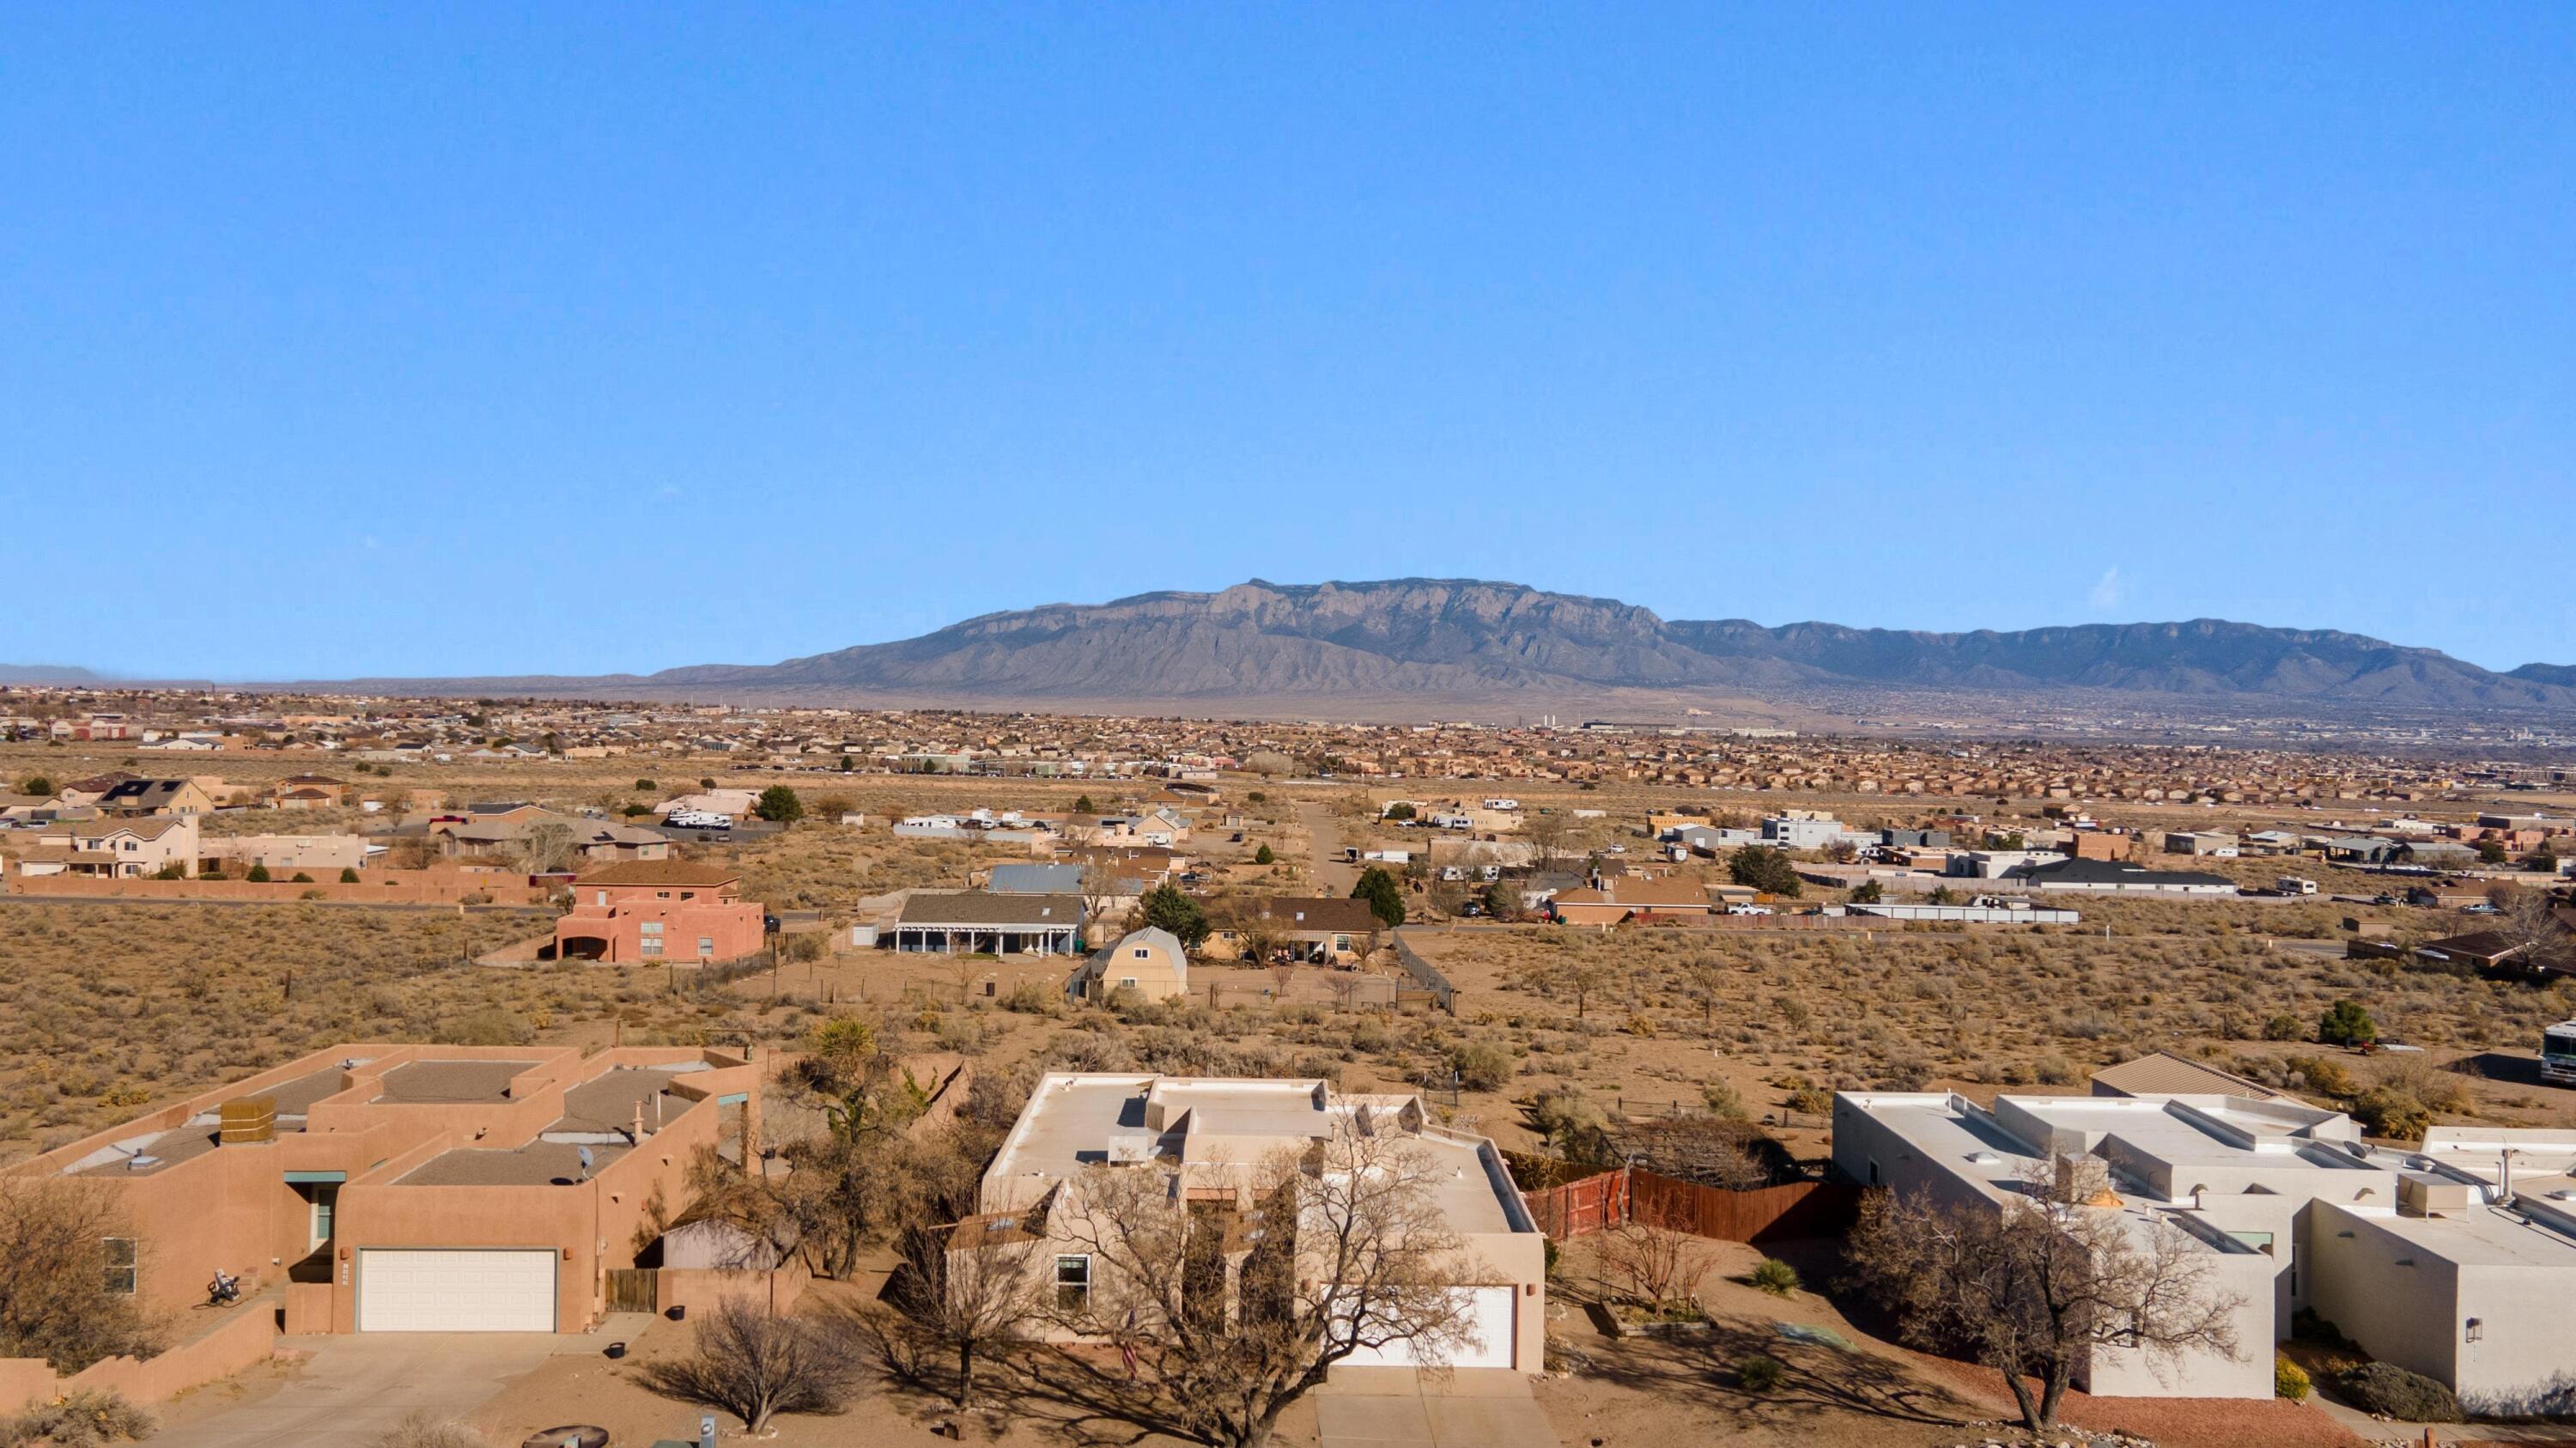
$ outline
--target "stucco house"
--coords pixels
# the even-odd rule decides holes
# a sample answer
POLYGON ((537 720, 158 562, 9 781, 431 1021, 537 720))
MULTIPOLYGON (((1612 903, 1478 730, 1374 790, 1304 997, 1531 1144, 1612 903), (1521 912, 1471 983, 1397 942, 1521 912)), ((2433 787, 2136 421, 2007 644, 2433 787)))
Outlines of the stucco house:
POLYGON ((101 819, 58 823, 35 832, 20 863, 21 875, 71 874, 107 878, 144 878, 174 867, 181 877, 197 874, 199 833, 195 815, 166 815, 157 817, 101 819))
POLYGON ((2436 1128, 2417 1149, 2368 1146, 2351 1117, 2284 1098, 2141 1091, 2130 1096, 2000 1097, 1988 1108, 1951 1093, 1838 1093, 1834 1102, 1833 1165, 1842 1178, 1984 1210, 2017 1210, 2021 1183, 2034 1172, 2091 1172, 2099 1188, 2082 1207, 2131 1232, 2168 1234, 2201 1261, 2203 1291, 2230 1295, 2239 1351, 2232 1357, 2204 1350, 2161 1364, 2132 1349, 2097 1347, 2076 1385, 2095 1395, 2271 1398, 2273 1343, 2291 1336, 2295 1314, 2312 1309, 2372 1356, 2449 1384, 2472 1410, 2499 1415, 2562 1410, 2566 1383, 2576 1380, 2576 1341, 2564 1329, 2565 1304, 2576 1291, 2576 1134, 2543 1130, 2436 1128))
POLYGON ((73 1142, 6 1170, 97 1183, 113 1193, 133 1235, 101 1242, 102 1269, 150 1315, 185 1311, 217 1270, 239 1275, 249 1294, 282 1284, 288 1332, 469 1331, 580 1332, 607 1312, 606 1273, 634 1265, 640 1228, 688 1203, 688 1163, 703 1148, 735 1143, 756 1106, 761 1072, 738 1055, 686 1047, 619 1048, 586 1057, 570 1048, 349 1044, 332 1047, 73 1142))
MULTIPOLYGON (((1341 1361, 1349 1368, 1435 1366, 1460 1372, 1542 1372, 1545 1334, 1545 1242, 1496 1148, 1488 1139, 1440 1125, 1417 1094, 1344 1094, 1321 1080, 1179 1078, 1140 1074, 1050 1073, 1042 1078, 981 1181, 976 1213, 951 1231, 950 1253, 1003 1250, 1023 1254, 1032 1286, 1062 1305, 1116 1290, 1115 1267, 1075 1227, 1097 1171, 1154 1173, 1167 1199, 1187 1203, 1192 1228, 1216 1231, 1232 1282, 1251 1252, 1268 1249, 1295 1253, 1300 1273, 1330 1283, 1332 1269, 1305 1234, 1329 1237, 1316 1213, 1277 1210, 1257 1193, 1287 1159, 1303 1162, 1288 1188, 1303 1197, 1316 1189, 1315 1172, 1333 1170, 1333 1142, 1358 1137, 1401 1147, 1437 1185, 1434 1209, 1458 1244, 1461 1285, 1448 1289, 1450 1316, 1464 1328, 1455 1347, 1418 1354, 1406 1340, 1376 1344, 1341 1361)), ((1064 1342, 1090 1341, 1077 1329, 1045 1328, 1039 1335, 1064 1342)))
POLYGON ((581 873, 573 882, 573 907, 556 922, 553 956, 557 959, 585 959, 618 964, 708 963, 735 959, 755 953, 766 939, 762 905, 740 899, 740 872, 716 866, 666 860, 621 862, 581 873))

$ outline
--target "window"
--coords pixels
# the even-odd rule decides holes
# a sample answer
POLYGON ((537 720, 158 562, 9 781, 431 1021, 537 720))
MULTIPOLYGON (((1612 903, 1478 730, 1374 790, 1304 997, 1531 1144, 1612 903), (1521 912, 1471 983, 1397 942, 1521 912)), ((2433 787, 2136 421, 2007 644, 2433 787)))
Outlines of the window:
POLYGON ((712 959, 715 945, 713 937, 701 936, 698 940, 698 955, 703 959, 712 959))
POLYGON ((1133 988, 1137 987, 1139 983, 1138 978, 1134 977, 1123 977, 1120 982, 1121 988, 1133 988))
POLYGON ((642 934, 649 935, 661 935, 664 930, 664 922, 656 921, 647 921, 639 923, 639 929, 642 934))
POLYGON ((131 1238, 112 1237, 103 1239, 104 1279, 106 1292, 121 1295, 133 1295, 137 1289, 137 1241, 131 1238))
POLYGON ((338 1187, 334 1184, 317 1184, 312 1189, 311 1206, 310 1246, 318 1248, 332 1240, 338 1187))
POLYGON ((1087 1308, 1092 1259, 1087 1255, 1063 1255, 1056 1258, 1055 1276, 1057 1309, 1061 1311, 1080 1311, 1087 1308))
POLYGON ((1146 947, 1138 947, 1133 950, 1132 955, 1134 959, 1143 960, 1150 958, 1150 949, 1146 947))
POLYGON ((604 890, 595 891, 595 904, 604 908, 610 902, 608 892, 604 890))

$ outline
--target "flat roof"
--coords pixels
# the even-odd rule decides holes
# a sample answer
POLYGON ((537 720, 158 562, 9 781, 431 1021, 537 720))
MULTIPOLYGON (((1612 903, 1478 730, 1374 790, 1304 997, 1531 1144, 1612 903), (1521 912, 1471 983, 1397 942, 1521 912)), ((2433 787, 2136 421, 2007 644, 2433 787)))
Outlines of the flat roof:
POLYGON ((547 1129, 547 1133, 592 1132, 622 1132, 633 1128, 639 1106, 648 1129, 659 1124, 660 1119, 679 1114, 666 1103, 657 1117, 654 1099, 666 1093, 672 1080, 693 1068, 618 1066, 565 1091, 565 1115, 547 1129))
MULTIPOLYGON (((207 1154, 219 1148, 220 1103, 196 1113, 176 1128, 142 1131, 93 1152, 65 1171, 67 1175, 150 1175, 207 1154), (151 1164, 139 1167, 132 1164, 136 1157, 151 1157, 151 1164)), ((276 1113, 275 1130, 280 1134, 303 1132, 309 1106, 342 1090, 343 1072, 336 1064, 263 1090, 244 1090, 221 1098, 229 1101, 263 1096, 273 1100, 276 1113)))
MULTIPOLYGON (((1417 1101, 1410 1095, 1342 1095, 1319 1080, 1172 1078, 1143 1074, 1054 1074, 1043 1078, 984 1178, 1023 1205, 1044 1188, 1096 1163, 1154 1160, 1206 1167, 1254 1165, 1277 1151, 1322 1138, 1363 1109, 1385 1121, 1417 1101)), ((1401 1133, 1433 1163, 1433 1195, 1455 1231, 1498 1234, 1527 1228, 1514 1217, 1517 1191, 1483 1138, 1430 1126, 1401 1133)))
MULTIPOLYGON (((583 1179, 580 1144, 539 1140, 514 1148, 456 1148, 438 1155, 393 1182, 398 1186, 533 1186, 574 1184, 583 1179)), ((594 1176, 632 1149, 629 1145, 595 1143, 587 1146, 593 1157, 589 1175, 594 1176)))
POLYGON ((472 1060, 418 1060, 398 1065, 382 1075, 376 1104, 460 1104, 507 1100, 510 1081, 543 1063, 537 1059, 502 1061, 472 1060))

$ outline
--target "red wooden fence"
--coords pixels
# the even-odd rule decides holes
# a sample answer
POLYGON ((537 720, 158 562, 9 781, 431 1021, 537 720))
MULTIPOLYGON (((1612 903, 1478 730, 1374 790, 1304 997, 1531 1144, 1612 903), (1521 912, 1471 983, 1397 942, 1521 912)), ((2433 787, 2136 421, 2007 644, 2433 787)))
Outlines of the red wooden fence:
POLYGON ((1553 1239, 1566 1240, 1636 1223, 1717 1239, 1749 1243, 1843 1235, 1855 1221, 1861 1188, 1836 1183, 1804 1182, 1747 1190, 1726 1190, 1678 1180, 1636 1168, 1605 1173, 1523 1196, 1538 1226, 1553 1239))

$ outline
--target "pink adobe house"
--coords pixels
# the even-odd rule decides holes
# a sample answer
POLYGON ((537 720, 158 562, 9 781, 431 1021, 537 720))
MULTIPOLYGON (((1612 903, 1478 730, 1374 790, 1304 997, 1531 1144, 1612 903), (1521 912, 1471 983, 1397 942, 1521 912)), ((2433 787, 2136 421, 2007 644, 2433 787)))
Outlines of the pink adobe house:
POLYGON ((585 872, 573 881, 574 906, 555 925, 554 958, 625 964, 726 961, 755 953, 764 941, 764 910, 759 903, 740 900, 739 873, 714 866, 670 861, 628 861, 585 872))

